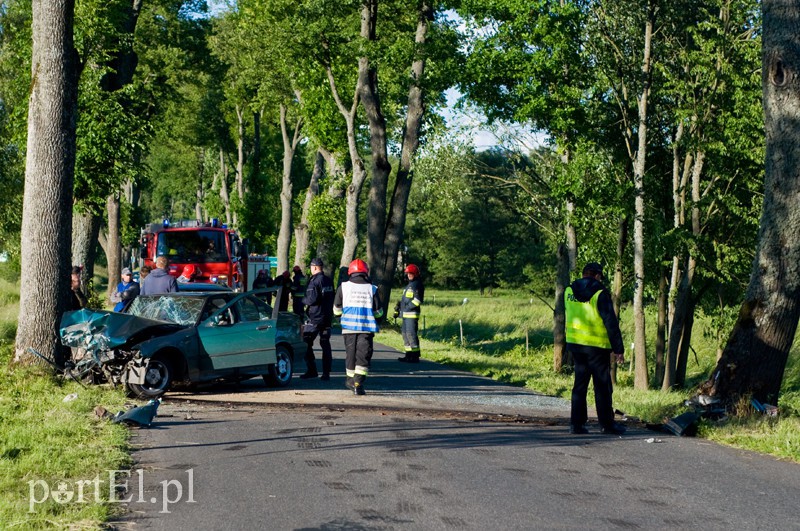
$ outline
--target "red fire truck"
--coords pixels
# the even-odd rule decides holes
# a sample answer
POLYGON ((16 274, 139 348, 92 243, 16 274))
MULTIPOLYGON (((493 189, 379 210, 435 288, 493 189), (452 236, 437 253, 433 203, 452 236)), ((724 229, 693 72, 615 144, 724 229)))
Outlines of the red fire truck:
POLYGON ((155 266, 156 256, 165 255, 169 261, 169 273, 177 278, 182 274, 185 266, 194 266, 195 275, 191 282, 224 284, 234 289, 242 289, 246 285, 247 259, 248 255, 246 240, 241 240, 235 232, 218 223, 216 219, 206 223, 194 220, 171 222, 165 219, 162 223, 152 223, 141 231, 141 253, 142 265, 155 266))

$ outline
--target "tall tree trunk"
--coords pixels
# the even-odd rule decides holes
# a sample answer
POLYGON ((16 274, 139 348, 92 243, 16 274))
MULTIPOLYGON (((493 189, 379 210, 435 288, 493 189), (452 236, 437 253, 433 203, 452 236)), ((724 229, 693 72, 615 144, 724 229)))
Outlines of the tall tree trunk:
POLYGON ((83 267, 83 272, 81 278, 81 287, 84 293, 88 293, 88 283, 93 278, 95 261, 97 252, 97 244, 99 233, 102 223, 102 217, 89 213, 84 213, 73 210, 72 223, 73 221, 72 240, 72 265, 79 265, 83 267))
MULTIPOLYGON (((356 118, 359 99, 361 91, 360 86, 363 81, 362 76, 358 76, 353 99, 350 108, 346 107, 341 99, 336 84, 332 69, 330 65, 326 67, 326 71, 332 96, 346 123, 348 149, 352 170, 352 177, 346 191, 345 224, 345 229, 343 237, 343 247, 340 262, 340 267, 347 267, 355 256, 359 241, 358 231, 359 227, 358 217, 361 191, 367 175, 363 160, 358 150, 356 134, 356 118)), ((362 13, 362 31, 366 23, 362 13)))
MULTIPOLYGON (((369 61, 369 57, 365 55, 359 58, 360 97, 369 125, 371 157, 371 180, 370 185, 367 224, 367 260, 370 265, 370 272, 373 283, 377 284, 383 305, 388 303, 385 286, 384 255, 384 240, 386 224, 386 211, 388 180, 392 169, 388 159, 386 124, 382 111, 378 87, 378 77, 377 66, 369 61)), ((363 0, 361 38, 370 43, 375 43, 376 37, 377 15, 379 0, 363 0)))
POLYGON ((301 138, 302 120, 298 118, 292 135, 290 138, 287 122, 287 107, 281 103, 280 110, 280 124, 283 142, 283 160, 282 187, 280 196, 281 202, 281 223, 277 243, 277 268, 279 273, 289 269, 289 251, 291 243, 292 228, 292 206, 293 198, 292 165, 296 148, 301 138))
POLYGON ((35 364, 37 359, 26 350, 30 347, 53 360, 61 361, 58 330, 61 315, 70 305, 69 290, 74 170, 76 147, 77 72, 79 67, 73 41, 74 0, 32 0, 32 72, 29 102, 25 181, 21 233, 21 257, 20 308, 15 346, 15 361, 35 364))
POLYGON ((120 242, 120 199, 116 194, 112 194, 107 199, 107 212, 108 216, 107 233, 107 244, 106 251, 108 262, 108 282, 107 293, 109 297, 113 294, 114 290, 119 282, 122 267, 121 258, 122 252, 120 242))
POLYGON ((677 365, 675 373, 675 386, 681 388, 685 386, 689 352, 691 348, 691 337, 693 328, 696 303, 695 299, 690 297, 687 306, 685 320, 680 341, 681 345, 678 354, 677 365))
MULTIPOLYGON (((670 323, 670 329, 668 351, 665 368, 665 376, 662 386, 663 391, 683 384, 677 372, 681 352, 688 352, 688 346, 681 343, 690 340, 692 334, 687 334, 685 330, 687 323, 693 323, 693 317, 687 314, 693 312, 695 304, 692 299, 692 284, 697 264, 697 258, 693 253, 688 256, 683 274, 676 294, 672 319, 670 323)), ((700 178, 704 165, 705 153, 701 151, 696 154, 691 172, 692 176, 692 232, 695 239, 699 239, 701 235, 700 216, 700 178)))
POLYGON ((304 264, 308 253, 309 243, 309 213, 314 199, 319 193, 319 181, 324 176, 325 158, 321 150, 318 150, 315 158, 315 162, 310 181, 303 205, 300 223, 295 226, 295 263, 300 264, 304 264))
MULTIPOLYGON (((399 164, 387 218, 383 229, 378 224, 370 225, 370 241, 372 241, 372 231, 375 230, 374 238, 376 242, 380 239, 380 249, 370 246, 367 251, 376 255, 378 272, 377 279, 380 292, 380 299, 383 303, 385 314, 390 302, 390 291, 405 226, 408 202, 413 178, 411 167, 419 146, 419 138, 425 109, 424 94, 422 83, 425 70, 424 53, 420 53, 412 63, 405 122, 404 126, 399 164)), ((415 43, 417 50, 423 48, 426 42, 429 24, 433 19, 433 6, 428 0, 422 0, 419 4, 415 43)), ((391 170, 387 159, 384 166, 391 170)), ((385 141, 385 122, 383 138, 385 141)), ((385 175, 388 182, 388 170, 385 175)))
POLYGON ((230 206, 230 199, 228 187, 228 179, 229 173, 228 166, 225 160, 225 154, 223 148, 219 149, 220 162, 219 193, 224 209, 227 227, 232 227, 232 214, 230 206))
POLYGON ((554 343, 554 351, 553 366, 556 373, 562 372, 564 367, 572 364, 569 353, 566 348, 565 321, 566 323, 565 311, 564 292, 570 281, 569 256, 566 244, 563 243, 558 246, 557 253, 557 271, 555 289, 554 312, 554 325, 553 329, 554 343))
POLYGON ((762 79, 766 138, 765 187, 756 254, 748 288, 736 322, 720 359, 707 382, 701 388, 701 392, 721 398, 726 404, 735 404, 739 399, 750 395, 763 402, 776 404, 788 356, 795 334, 800 316, 800 216, 800 149, 800 73, 796 70, 800 62, 800 42, 796 37, 796 29, 800 23, 800 8, 796 3, 776 0, 764 0, 762 4, 763 16, 763 56, 762 79))
POLYGON ((238 228, 238 223, 239 213, 244 203, 244 196, 245 192, 244 179, 245 149, 244 150, 245 133, 245 129, 243 116, 243 112, 239 105, 236 105, 237 125, 237 160, 235 180, 235 187, 238 198, 238 207, 233 210, 233 225, 238 228))
POLYGON ((656 343, 655 348, 655 382, 658 384, 663 382, 665 370, 666 327, 667 309, 667 295, 668 291, 666 271, 662 269, 659 276, 657 319, 656 343))
MULTIPOLYGON (((628 241, 628 216, 623 216, 619 223, 617 248, 613 280, 611 291, 612 303, 615 314, 619 320, 620 314, 620 306, 623 278, 622 271, 624 254, 628 241)), ((616 359, 612 359, 611 366, 612 376, 612 380, 615 384, 617 380, 617 364, 616 359)))
POLYGON ((634 387, 641 390, 649 388, 646 349, 644 302, 645 274, 644 239, 645 200, 644 177, 646 166, 648 97, 650 91, 651 69, 651 51, 652 37, 655 14, 655 0, 649 0, 648 5, 648 15, 645 30, 644 56, 642 66, 643 88, 639 100, 638 143, 634 172, 635 211, 634 226, 634 265, 635 287, 633 304, 634 326, 634 356, 635 364, 634 387))

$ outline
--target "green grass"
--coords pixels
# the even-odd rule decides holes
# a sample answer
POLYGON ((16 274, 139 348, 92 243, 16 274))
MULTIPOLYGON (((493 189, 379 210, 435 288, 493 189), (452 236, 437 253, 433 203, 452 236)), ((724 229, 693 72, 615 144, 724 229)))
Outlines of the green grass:
POLYGON ((110 390, 100 386, 85 388, 74 382, 64 382, 51 376, 49 370, 42 367, 23 367, 11 363, 18 310, 18 287, 0 280, 0 300, 5 301, 0 312, 0 430, 0 529, 97 529, 114 514, 118 506, 108 502, 108 470, 126 469, 131 465, 127 443, 128 431, 123 426, 94 418, 94 407, 100 405, 113 412, 123 409, 125 398, 121 390, 110 390), (33 481, 36 499, 44 499, 44 485, 55 490, 62 481, 74 492, 76 481, 93 479, 98 476, 106 482, 99 500, 94 500, 93 487, 87 487, 84 503, 57 503, 51 495, 30 513, 30 489, 33 481), (76 400, 64 402, 64 397, 77 392, 76 400))
MULTIPOLYGON (((509 290, 495 290, 494 297, 482 297, 476 292, 428 290, 420 324, 422 357, 511 384, 523 386, 538 392, 570 399, 572 374, 556 374, 553 370, 552 309, 540 301, 509 290)), ((700 431, 701 436, 726 444, 800 461, 800 363, 798 359, 799 347, 794 345, 784 379, 778 419, 756 416, 714 423, 705 421, 700 431)), ((614 395, 614 407, 646 422, 659 423, 688 409, 682 404, 692 393, 692 388, 706 379, 715 365, 717 346, 708 319, 698 314, 692 337, 692 346, 696 354, 690 355, 687 370, 687 390, 663 393, 652 380, 653 391, 634 391, 631 363, 619 366, 614 395)), ((648 367, 652 377, 654 369, 655 320, 653 315, 647 315, 648 367)), ((402 340, 396 326, 388 326, 377 336, 379 341, 394 347, 402 347, 402 340)), ((630 346, 633 336, 633 327, 630 309, 622 309, 621 326, 626 346, 630 346)), ((625 356, 630 360, 632 352, 628 351, 625 356)))

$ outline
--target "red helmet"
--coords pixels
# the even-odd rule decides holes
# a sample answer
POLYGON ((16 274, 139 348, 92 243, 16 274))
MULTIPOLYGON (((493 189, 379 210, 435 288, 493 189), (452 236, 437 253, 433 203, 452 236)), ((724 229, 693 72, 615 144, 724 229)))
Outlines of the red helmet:
POLYGON ((354 259, 350 264, 348 270, 348 275, 351 275, 355 273, 362 273, 367 274, 369 273, 369 269, 367 265, 363 260, 359 259, 354 259))
POLYGON ((198 267, 195 265, 185 265, 182 271, 182 276, 188 279, 194 278, 198 273, 198 267))
POLYGON ((420 271, 418 267, 414 264, 408 264, 404 270, 404 273, 408 274, 412 274, 416 276, 420 276, 420 271))
POLYGON ((302 272, 302 269, 299 265, 295 265, 293 268, 293 272, 302 272))

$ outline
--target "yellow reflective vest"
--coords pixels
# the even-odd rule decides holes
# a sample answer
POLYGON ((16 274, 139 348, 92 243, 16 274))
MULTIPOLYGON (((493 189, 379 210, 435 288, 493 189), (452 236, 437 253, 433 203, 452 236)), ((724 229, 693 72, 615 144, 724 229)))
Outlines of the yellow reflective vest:
POLYGON ((566 342, 576 344, 607 349, 611 349, 611 343, 604 323, 598 309, 598 299, 603 290, 598 290, 589 301, 581 302, 575 297, 571 286, 566 288, 564 297, 565 303, 566 325, 566 342))

